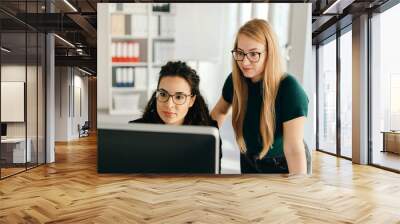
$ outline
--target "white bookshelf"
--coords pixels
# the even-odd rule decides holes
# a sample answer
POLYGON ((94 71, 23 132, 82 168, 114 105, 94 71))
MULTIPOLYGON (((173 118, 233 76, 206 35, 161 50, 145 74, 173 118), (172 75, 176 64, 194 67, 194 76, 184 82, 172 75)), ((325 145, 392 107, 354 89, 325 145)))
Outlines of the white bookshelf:
POLYGON ((162 65, 169 60, 174 59, 175 49, 175 18, 174 5, 169 3, 170 8, 170 12, 153 12, 153 6, 156 3, 151 4, 147 3, 108 3, 101 6, 102 10, 98 10, 98 17, 103 18, 98 20, 99 34, 103 36, 98 39, 98 60, 100 56, 102 59, 98 61, 98 77, 106 78, 109 100, 109 105, 108 110, 111 115, 140 115, 143 111, 156 86, 157 77, 162 65))

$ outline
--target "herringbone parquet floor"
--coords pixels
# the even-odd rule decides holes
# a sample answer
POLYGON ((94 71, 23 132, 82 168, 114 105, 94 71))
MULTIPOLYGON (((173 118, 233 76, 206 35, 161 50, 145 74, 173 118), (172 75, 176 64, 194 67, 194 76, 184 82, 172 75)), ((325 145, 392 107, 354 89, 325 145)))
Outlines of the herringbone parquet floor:
POLYGON ((66 144, 56 144, 56 163, 40 167, 0 181, 0 223, 375 223, 400 223, 400 175, 372 167, 355 165, 348 161, 317 152, 313 156, 314 164, 312 177, 299 177, 289 178, 278 175, 241 175, 203 176, 188 175, 174 176, 111 174, 96 174, 96 138, 91 137, 66 144))

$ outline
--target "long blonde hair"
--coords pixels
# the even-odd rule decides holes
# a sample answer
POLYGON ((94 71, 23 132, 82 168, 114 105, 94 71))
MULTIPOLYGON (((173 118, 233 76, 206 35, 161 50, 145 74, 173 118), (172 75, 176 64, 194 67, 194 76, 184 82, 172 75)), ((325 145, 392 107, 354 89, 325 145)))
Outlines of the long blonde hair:
MULTIPOLYGON (((254 19, 249 21, 240 28, 237 34, 234 45, 235 50, 237 47, 239 34, 244 35, 257 41, 265 44, 265 66, 262 80, 263 92, 263 102, 260 113, 260 131, 263 143, 263 147, 259 155, 260 160, 266 155, 274 140, 275 123, 275 101, 281 79, 282 79, 284 72, 281 56, 279 51, 279 47, 276 35, 268 22, 260 19, 254 19)), ((246 81, 236 61, 232 58, 232 74, 234 90, 232 106, 233 111, 232 114, 233 118, 232 123, 235 133, 236 140, 243 154, 247 151, 245 142, 243 136, 243 124, 247 106, 248 88, 246 81)))

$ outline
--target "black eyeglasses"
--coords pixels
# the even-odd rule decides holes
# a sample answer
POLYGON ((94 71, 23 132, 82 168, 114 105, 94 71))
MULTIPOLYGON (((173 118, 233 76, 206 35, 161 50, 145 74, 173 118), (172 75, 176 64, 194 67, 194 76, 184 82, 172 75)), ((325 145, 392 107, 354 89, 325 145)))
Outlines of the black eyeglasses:
POLYGON ((233 56, 233 58, 237 61, 243 61, 246 56, 250 62, 258 62, 260 59, 261 54, 265 52, 257 52, 253 51, 246 53, 242 52, 244 51, 236 50, 232 50, 231 52, 233 56))
POLYGON ((156 93, 156 99, 160 102, 164 103, 168 101, 171 96, 173 101, 173 102, 178 105, 181 105, 185 103, 187 99, 187 97, 190 97, 194 95, 192 94, 188 95, 183 93, 177 93, 173 95, 163 90, 157 90, 156 93))

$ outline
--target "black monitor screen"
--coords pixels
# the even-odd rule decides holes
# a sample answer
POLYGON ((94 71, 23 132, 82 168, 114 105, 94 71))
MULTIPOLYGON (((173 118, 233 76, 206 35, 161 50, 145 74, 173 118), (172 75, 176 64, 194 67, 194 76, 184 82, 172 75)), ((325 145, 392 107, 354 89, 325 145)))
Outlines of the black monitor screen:
POLYGON ((98 127, 98 173, 118 173, 122 172, 131 173, 217 173, 219 165, 219 139, 218 130, 213 127, 187 126, 177 126, 146 124, 118 125, 114 126, 112 125, 108 126, 104 125, 98 127))
POLYGON ((3 123, 1 123, 1 136, 7 136, 7 124, 3 123))

